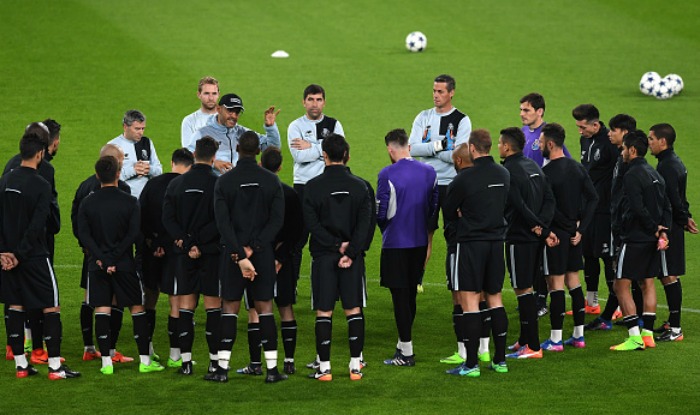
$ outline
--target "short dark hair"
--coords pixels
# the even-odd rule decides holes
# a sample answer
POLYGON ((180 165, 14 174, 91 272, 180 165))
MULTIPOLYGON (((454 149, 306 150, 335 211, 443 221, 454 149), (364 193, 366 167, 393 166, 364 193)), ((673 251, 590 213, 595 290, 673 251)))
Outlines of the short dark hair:
POLYGON ((454 78, 451 76, 447 74, 441 74, 435 78, 434 82, 441 83, 446 83, 447 91, 451 91, 455 90, 456 86, 456 82, 454 78))
POLYGON ((560 124, 556 123, 549 123, 544 126, 541 132, 543 135, 546 141, 550 141, 554 143, 556 147, 561 148, 564 146, 565 136, 565 130, 560 124))
POLYGON ((282 155, 280 149, 274 146, 270 146, 263 151, 260 159, 262 167, 270 171, 275 173, 279 170, 283 160, 282 155))
POLYGON ((208 161, 213 158, 214 158, 219 148, 219 142, 213 138, 209 136, 205 136, 195 141, 195 159, 198 161, 208 161))
POLYGON ((666 123, 654 124, 650 129, 658 139, 664 138, 666 140, 668 147, 673 147, 676 137, 676 133, 674 128, 670 124, 666 123))
POLYGON ((29 160, 33 158, 38 153, 46 149, 46 142, 44 138, 38 132, 34 131, 27 131, 22 137, 19 144, 20 154, 22 160, 29 160))
POLYGON ((533 92, 526 95, 519 100, 520 104, 527 102, 536 110, 541 109, 545 112, 545 101, 544 97, 540 94, 535 92, 533 92))
POLYGON ((525 136, 523 132, 520 128, 516 127, 508 127, 500 131, 500 134, 503 139, 503 141, 508 143, 517 153, 523 150, 525 143, 525 136))
POLYGON ((600 116, 597 108, 592 104, 582 104, 575 107, 572 111, 572 115, 575 120, 580 121, 594 122, 599 121, 600 116))
POLYGON ((105 156, 99 158, 95 164, 95 171, 100 183, 104 184, 115 183, 119 169, 119 164, 116 158, 111 156, 105 156))
POLYGON ((125 112, 123 119, 123 125, 131 126, 135 122, 146 122, 146 117, 141 111, 134 109, 125 112))
POLYGON ((408 135, 404 129, 399 128, 389 131, 385 137, 385 144, 388 145, 391 143, 393 143, 401 147, 404 147, 408 145, 408 135))
POLYGON ((25 128, 25 133, 33 133, 37 135, 44 144, 45 147, 48 147, 49 143, 50 143, 49 136, 50 133, 48 127, 44 123, 40 122, 32 122, 25 128))
POLYGON ((306 99, 308 95, 321 94, 325 100, 325 91, 323 87, 317 84, 309 84, 304 90, 304 94, 303 98, 304 100, 306 99))
POLYGON ((249 156, 247 157, 255 156, 258 152, 260 144, 259 138, 256 132, 249 130, 243 133, 239 139, 238 146, 238 153, 242 156, 249 156))
POLYGON ((610 129, 619 129, 624 130, 629 132, 636 130, 636 120, 632 116, 625 114, 617 114, 610 119, 608 125, 610 129))
POLYGON ((59 136, 61 128, 61 126, 58 122, 54 120, 49 118, 41 122, 48 128, 49 132, 49 144, 52 144, 59 136))
POLYGON ((185 148, 178 148, 172 153, 171 160, 173 164, 185 166, 191 166, 194 162, 194 157, 192 153, 189 149, 185 148))
POLYGON ((326 154, 328 158, 331 162, 343 162, 346 155, 349 154, 349 145, 343 136, 336 134, 331 134, 322 140, 322 149, 326 154))
POLYGON ((489 132, 485 129, 476 129, 471 132, 468 140, 468 144, 474 145, 476 151, 482 154, 487 154, 490 152, 492 145, 492 140, 489 132))
POLYGON ((624 135, 623 139, 623 143, 625 147, 630 148, 635 147, 638 156, 643 158, 646 154, 648 149, 648 139, 646 135, 643 131, 639 130, 634 130, 624 135))

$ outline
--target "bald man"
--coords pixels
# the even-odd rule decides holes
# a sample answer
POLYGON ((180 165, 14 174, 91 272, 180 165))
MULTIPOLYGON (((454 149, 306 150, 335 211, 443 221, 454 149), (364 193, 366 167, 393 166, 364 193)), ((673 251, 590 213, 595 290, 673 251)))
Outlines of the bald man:
MULTIPOLYGON (((82 304, 80 314, 81 330, 83 335, 84 349, 83 360, 87 361, 101 357, 94 344, 93 327, 93 315, 94 311, 85 300, 82 304)), ((77 219, 79 207, 83 199, 101 187, 101 185, 97 177, 93 174, 82 182, 77 189, 73 200, 71 212, 72 231, 78 242, 78 223, 77 219)), ((123 308, 113 308, 111 315, 112 349, 114 350, 113 361, 122 363, 133 361, 133 358, 125 356, 115 351, 115 346, 122 323, 123 312, 123 308)), ((99 157, 111 156, 117 159, 121 167, 125 156, 123 150, 118 146, 114 144, 105 144, 100 151, 99 157)), ((86 250, 82 247, 84 255, 80 286, 85 290, 87 296, 87 264, 88 256, 86 250)), ((123 191, 130 195, 130 186, 120 179, 117 187, 123 191)))

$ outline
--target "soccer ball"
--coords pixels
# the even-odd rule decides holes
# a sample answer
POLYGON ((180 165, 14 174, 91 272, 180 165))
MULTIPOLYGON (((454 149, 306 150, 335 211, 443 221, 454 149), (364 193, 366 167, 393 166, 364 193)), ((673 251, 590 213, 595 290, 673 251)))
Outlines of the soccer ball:
POLYGON ((658 99, 663 100, 669 99, 674 95, 673 92, 671 83, 664 78, 658 81, 654 86, 652 91, 652 95, 658 99))
POLYGON ((661 79, 660 75, 655 72, 646 72, 642 77, 639 84, 640 91, 646 95, 653 96, 653 91, 654 87, 661 79))
POLYGON ((682 79, 679 75, 675 74, 669 74, 664 77, 664 81, 669 85, 670 85, 673 95, 677 95, 683 90, 684 84, 682 79))
POLYGON ((414 52, 422 52, 427 46, 427 38, 421 31, 415 31, 408 34, 405 41, 406 47, 409 51, 414 52))

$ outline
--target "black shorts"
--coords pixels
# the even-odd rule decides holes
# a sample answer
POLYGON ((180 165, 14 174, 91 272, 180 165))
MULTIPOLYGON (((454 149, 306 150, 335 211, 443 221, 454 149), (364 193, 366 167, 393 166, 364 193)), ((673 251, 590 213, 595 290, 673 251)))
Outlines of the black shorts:
POLYGON ((256 252, 249 258, 254 266, 257 273, 253 281, 244 278, 238 265, 232 261, 230 256, 224 252, 220 255, 220 259, 219 277, 221 285, 221 297, 227 301, 240 301, 246 289, 250 290, 251 294, 256 300, 263 301, 271 301, 274 297, 274 290, 276 275, 275 270, 273 249, 271 246, 261 251, 256 252))
POLYGON ((278 307, 282 307, 296 304, 297 288, 298 275, 296 273, 295 268, 291 260, 290 260, 283 264, 276 276, 275 295, 275 302, 278 307))
POLYGON ((174 264, 174 274, 176 279, 175 290, 175 295, 201 294, 207 296, 218 297, 220 290, 219 278, 218 277, 220 262, 220 254, 206 254, 197 259, 192 259, 187 255, 182 255, 176 255, 173 260, 174 264))
POLYGON ((656 243, 652 242, 642 243, 631 243, 623 242, 620 253, 616 276, 617 280, 623 278, 633 280, 641 280, 647 278, 653 278, 659 273, 661 253, 657 249, 656 243))
POLYGON ((59 295, 56 277, 48 257, 34 260, 24 260, 15 268, 9 271, 1 271, 2 284, 1 285, 3 302, 8 305, 20 305, 27 309, 41 309, 55 307, 59 307, 59 295))
POLYGON ((585 257, 604 258, 614 256, 613 239, 611 228, 611 215, 602 213, 604 214, 595 213, 593 220, 583 236, 582 241, 583 254, 585 257))
POLYGON ((582 249, 581 242, 575 246, 571 245, 570 241, 571 235, 559 229, 554 229, 553 231, 559 239, 560 243, 556 246, 552 248, 545 245, 542 259, 544 276, 552 276, 563 275, 568 272, 576 272, 583 269, 582 249))
POLYGON ((380 285, 389 288, 403 288, 414 287, 419 283, 422 274, 426 256, 427 246, 407 248, 390 248, 381 250, 380 267, 380 285))
POLYGON ((659 278, 670 276, 681 276, 685 274, 685 240, 684 227, 674 224, 670 228, 668 236, 669 238, 669 245, 667 250, 661 252, 661 269, 659 273, 659 278))
POLYGON ((87 304, 93 307, 104 307, 113 305, 113 298, 116 298, 116 306, 121 307, 128 307, 136 305, 144 305, 144 294, 143 285, 138 272, 134 271, 125 272, 119 271, 111 275, 102 270, 88 272, 87 297, 87 304))
MULTIPOLYGON (((439 216, 439 212, 442 208, 446 195, 448 185, 438 185, 438 204, 436 209, 433 215, 428 219, 427 226, 429 232, 433 232, 439 228, 438 222, 439 216)), ((444 211, 443 213, 443 219, 444 217, 444 211)), ((444 218, 443 221, 444 224, 444 218)))
POLYGON ((503 241, 472 241, 458 244, 456 248, 455 272, 452 276, 452 288, 456 291, 480 292, 484 291, 489 294, 496 294, 502 291, 505 273, 505 268, 503 256, 504 246, 503 241))
POLYGON ((84 254, 83 256, 83 260, 82 264, 81 273, 80 287, 83 289, 87 289, 88 264, 89 256, 84 254))
MULTIPOLYGON (((170 254, 166 254, 162 272, 161 276, 160 287, 160 292, 169 295, 177 295, 176 264, 176 259, 175 255, 170 254)), ((217 266, 218 268, 218 261, 217 266)))
POLYGON ((341 254, 335 255, 324 255, 313 258, 311 266, 311 276, 312 294, 311 298, 313 310, 332 311, 338 298, 340 298, 343 309, 350 309, 363 306, 365 298, 364 273, 364 262, 362 255, 358 255, 350 268, 340 268, 337 266, 341 254))
POLYGON ((154 291, 159 291, 166 266, 166 257, 159 258, 152 255, 149 251, 142 256, 142 280, 144 287, 154 291))
POLYGON ((447 248, 445 263, 446 283, 448 290, 454 291, 452 284, 456 270, 455 268, 456 262, 456 245, 448 245, 447 248))
POLYGON ((514 289, 523 289, 532 288, 536 277, 539 273, 539 267, 540 265, 542 244, 539 242, 531 243, 506 243, 506 260, 507 266, 510 276, 511 284, 514 289))

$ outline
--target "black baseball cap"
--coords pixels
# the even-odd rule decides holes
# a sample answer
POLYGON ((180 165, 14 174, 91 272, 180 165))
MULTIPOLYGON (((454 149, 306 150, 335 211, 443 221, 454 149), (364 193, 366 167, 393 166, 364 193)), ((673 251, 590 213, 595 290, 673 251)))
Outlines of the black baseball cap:
POLYGON ((226 94, 219 99, 218 105, 223 106, 228 109, 233 109, 237 108, 243 111, 244 109, 243 104, 241 99, 238 95, 234 94, 226 94))

